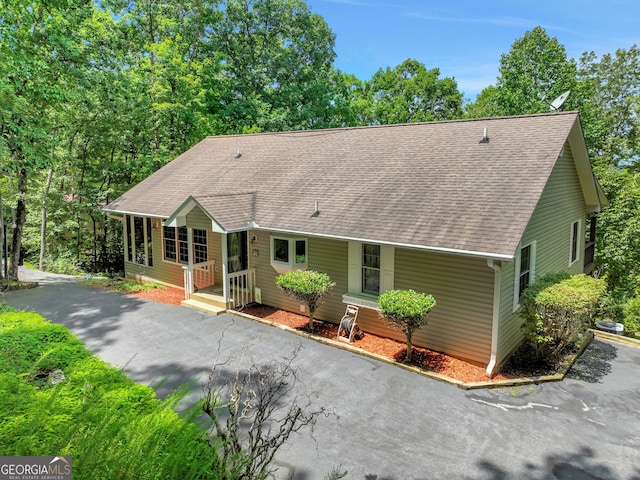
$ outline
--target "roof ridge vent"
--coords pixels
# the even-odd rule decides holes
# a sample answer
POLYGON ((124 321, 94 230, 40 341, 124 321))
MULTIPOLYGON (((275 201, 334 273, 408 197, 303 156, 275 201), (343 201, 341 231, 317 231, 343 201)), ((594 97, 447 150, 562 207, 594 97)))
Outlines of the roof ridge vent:
POLYGON ((483 136, 479 143, 489 143, 488 131, 488 127, 484 127, 483 136))

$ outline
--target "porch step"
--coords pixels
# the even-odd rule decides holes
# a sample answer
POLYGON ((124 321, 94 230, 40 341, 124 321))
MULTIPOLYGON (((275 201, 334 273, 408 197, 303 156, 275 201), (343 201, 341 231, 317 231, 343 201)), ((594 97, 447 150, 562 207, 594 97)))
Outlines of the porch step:
POLYGON ((219 306, 214 305, 192 298, 187 300, 183 300, 180 305, 190 308, 206 313, 214 315, 219 315, 226 312, 226 309, 219 306))
POLYGON ((227 307, 223 296, 218 294, 209 292, 205 290, 201 290, 190 295, 190 299, 196 300, 203 303, 222 308, 226 309, 227 307))

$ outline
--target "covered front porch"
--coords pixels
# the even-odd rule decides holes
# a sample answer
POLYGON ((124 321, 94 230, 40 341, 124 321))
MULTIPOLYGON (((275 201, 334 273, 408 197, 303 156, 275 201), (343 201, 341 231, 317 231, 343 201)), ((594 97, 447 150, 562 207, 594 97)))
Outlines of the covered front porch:
POLYGON ((229 273, 228 261, 222 259, 222 283, 216 284, 215 280, 215 269, 219 267, 214 260, 183 266, 184 276, 184 286, 185 298, 182 305, 206 312, 216 314, 223 313, 229 309, 240 309, 254 301, 255 275, 255 268, 248 268, 233 273, 229 273))
POLYGON ((163 224, 163 248, 166 252, 171 249, 171 243, 175 241, 175 256, 182 265, 185 296, 183 305, 211 313, 221 313, 229 309, 240 309, 255 300, 256 269, 251 267, 248 246, 248 234, 249 222, 222 220, 214 217, 211 211, 230 200, 242 204, 243 199, 213 196, 196 199, 190 196, 163 224))

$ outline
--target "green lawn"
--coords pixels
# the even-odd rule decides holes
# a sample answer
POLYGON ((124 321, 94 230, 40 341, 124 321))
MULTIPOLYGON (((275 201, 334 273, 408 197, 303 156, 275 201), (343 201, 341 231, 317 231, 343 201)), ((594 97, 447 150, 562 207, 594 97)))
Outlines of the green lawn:
POLYGON ((223 479, 229 477, 214 470, 216 450, 209 445, 205 431, 191 420, 197 411, 190 412, 191 418, 180 417, 173 409, 181 397, 177 394, 164 401, 157 400, 151 388, 134 383, 121 370, 114 368, 97 358, 65 327, 51 323, 35 313, 18 311, 0 304, 0 450, 3 455, 72 455, 74 479, 223 479))

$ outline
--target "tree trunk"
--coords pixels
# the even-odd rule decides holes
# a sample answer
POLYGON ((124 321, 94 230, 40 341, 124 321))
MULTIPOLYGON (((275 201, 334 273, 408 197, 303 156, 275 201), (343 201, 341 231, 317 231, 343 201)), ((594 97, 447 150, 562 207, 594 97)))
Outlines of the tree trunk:
POLYGON ((12 240, 11 251, 11 260, 8 275, 8 280, 18 280, 18 268, 21 258, 21 243, 23 234, 23 230, 26 219, 26 210, 25 199, 27 191, 27 169, 20 169, 18 173, 18 199, 16 208, 15 223, 12 240))
POLYGON ((5 238, 4 217, 4 213, 3 211, 1 193, 0 196, 0 247, 2 250, 0 253, 0 279, 6 277, 6 265, 3 263, 6 261, 5 254, 6 249, 5 246, 5 238))
POLYGON ((313 331, 314 329, 314 316, 315 310, 309 309, 309 327, 310 331, 313 331))
POLYGON ((53 172, 53 166, 49 170, 45 187, 43 194, 42 202, 41 207, 41 241, 39 261, 39 269, 44 271, 44 259, 46 252, 46 238, 47 216, 47 200, 52 180, 53 172))
POLYGON ((410 363, 412 359, 412 334, 408 334, 406 336, 407 340, 407 344, 406 363, 410 363))

